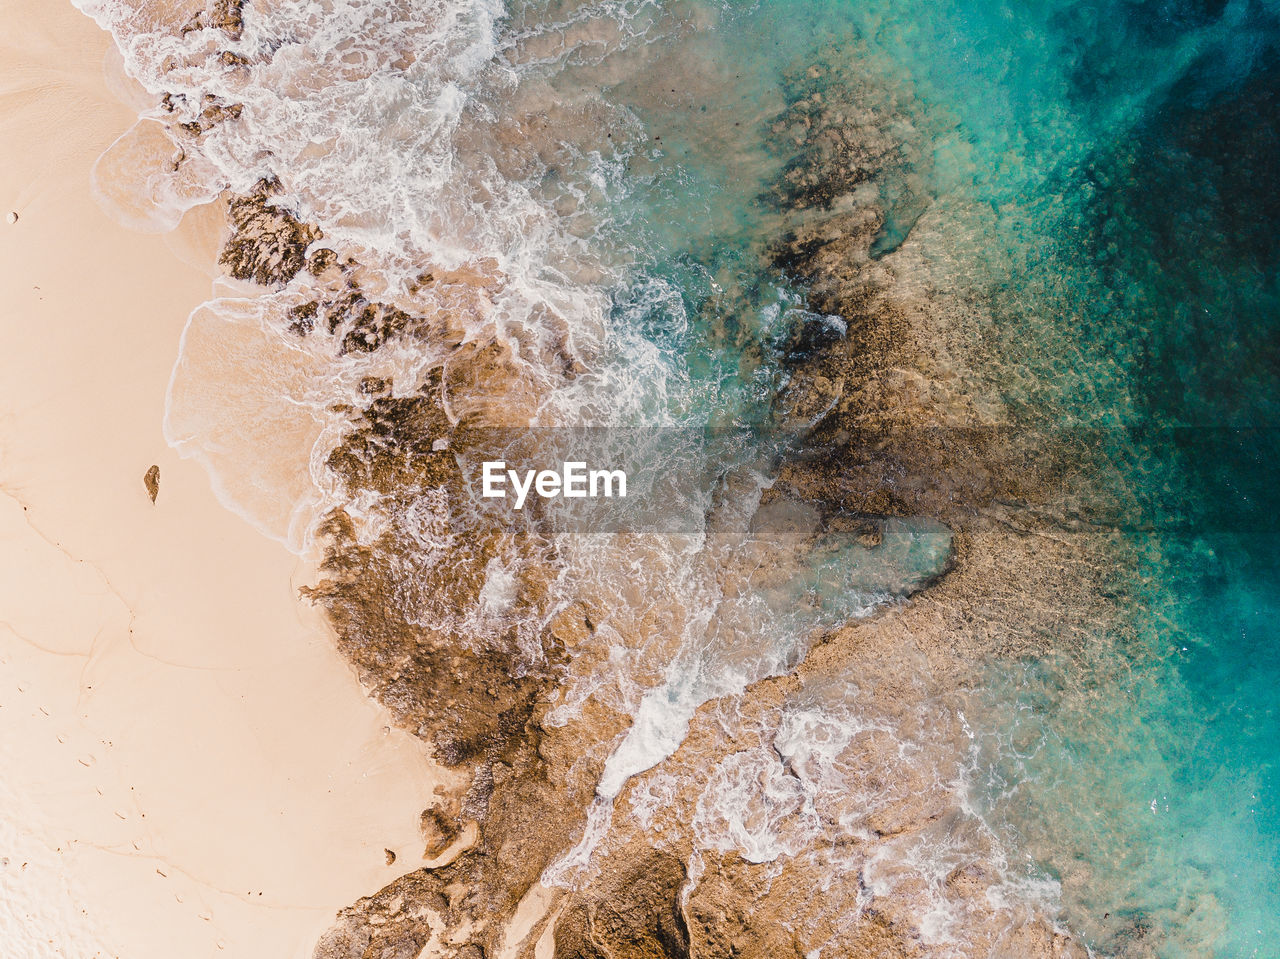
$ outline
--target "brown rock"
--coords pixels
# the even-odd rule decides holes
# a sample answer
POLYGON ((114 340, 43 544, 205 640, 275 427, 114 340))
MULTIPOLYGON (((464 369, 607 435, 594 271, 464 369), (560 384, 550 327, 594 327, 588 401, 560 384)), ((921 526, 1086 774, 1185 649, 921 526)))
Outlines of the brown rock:
POLYGON ((574 649, 586 641, 591 635, 593 628, 584 608, 576 603, 563 610, 554 617, 548 631, 568 649, 574 649))
POLYGON ((630 858, 588 893, 577 897, 562 913, 554 931, 555 959, 686 959, 689 955, 689 936, 681 903, 681 892, 687 880, 685 865, 678 857, 655 850, 649 850, 637 860, 630 858))
MULTIPOLYGON (((233 199, 228 207, 232 231, 222 250, 220 261, 234 278, 252 281, 264 286, 282 286, 304 268, 307 247, 322 236, 318 228, 301 222, 289 211, 271 202, 281 191, 278 181, 259 181, 253 193, 233 199)), ((199 124, 195 124, 195 133, 200 133, 199 124)))
POLYGON ((219 28, 229 37, 236 40, 240 39, 243 32, 243 16, 244 0, 215 0, 210 10, 210 25, 219 28))
POLYGON ((317 277, 323 277, 338 270, 338 259, 335 251, 328 248, 320 248, 315 251, 307 262, 307 271, 317 277))
POLYGON ((425 843, 423 858, 429 860, 434 859, 444 852, 457 838, 460 831, 455 821, 451 820, 438 808, 432 807, 423 811, 420 818, 420 827, 425 843))
POLYGON ((154 505, 158 496, 160 471, 158 465, 154 464, 145 472, 143 479, 144 486, 151 501, 154 505))

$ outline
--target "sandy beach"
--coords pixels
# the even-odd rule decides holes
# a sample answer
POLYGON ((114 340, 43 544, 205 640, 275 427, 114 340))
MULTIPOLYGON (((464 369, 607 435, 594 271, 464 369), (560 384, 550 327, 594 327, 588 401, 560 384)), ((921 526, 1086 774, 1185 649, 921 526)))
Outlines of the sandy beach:
POLYGON ((187 315, 209 295, 220 227, 219 217, 197 210, 176 234, 161 238, 132 232, 108 218, 91 194, 92 164, 134 120, 105 67, 109 38, 68 3, 6 0, 8 33, 1 43, 0 257, 4 263, 0 318, 0 616, 0 929, 7 955, 155 957, 306 957, 337 909, 422 863, 418 820, 439 777, 418 741, 389 727, 333 647, 320 615, 297 600, 307 567, 218 504, 203 470, 168 450, 161 434, 165 391, 187 315), (158 499, 151 503, 142 476, 154 463, 160 470, 158 499))

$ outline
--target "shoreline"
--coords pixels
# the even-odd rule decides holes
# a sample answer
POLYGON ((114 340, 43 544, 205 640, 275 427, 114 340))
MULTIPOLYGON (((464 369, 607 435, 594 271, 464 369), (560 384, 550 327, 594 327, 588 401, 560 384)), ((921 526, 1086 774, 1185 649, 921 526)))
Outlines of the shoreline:
MULTIPOLYGON (((194 210, 176 233, 163 237, 134 233, 108 219, 90 191, 93 162, 135 121, 117 80, 104 70, 111 39, 70 5, 24 2, 17 30, 0 47, 7 67, 5 138, 26 145, 2 170, 0 203, 18 222, 0 224, 0 252, 5 257, 3 391, 8 416, 0 425, 0 564, 0 708, 5 786, 27 818, 7 822, 30 848, 48 848, 49 856, 5 866, 0 881, 12 901, 39 903, 68 898, 104 956, 307 956, 340 907, 421 864, 420 817, 443 778, 418 740, 397 729, 365 693, 335 648, 323 616, 296 596, 308 571, 284 547, 263 537, 217 503, 204 470, 166 446, 161 434, 164 397, 187 314, 209 295, 221 221, 194 210), (157 502, 150 503, 142 476, 153 463, 161 470, 157 502)), ((60 948, 35 938, 76 934, 64 924, 21 923, 30 949, 60 948)), ((21 946, 18 929, 2 935, 21 946)))

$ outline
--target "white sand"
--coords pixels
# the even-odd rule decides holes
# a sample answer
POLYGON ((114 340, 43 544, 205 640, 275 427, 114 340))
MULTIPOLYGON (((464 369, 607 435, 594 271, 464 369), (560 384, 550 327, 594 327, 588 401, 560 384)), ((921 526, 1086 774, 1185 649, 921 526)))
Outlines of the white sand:
POLYGON ((160 433, 165 389, 186 316, 210 291, 217 222, 207 215, 170 239, 132 233, 104 216, 89 192, 92 162, 133 120, 103 80, 108 38, 69 5, 55 0, 5 0, 7 33, 0 41, 0 594, 0 938, 5 956, 118 956, 132 959, 305 956, 336 910, 422 863, 417 821, 440 777, 415 739, 386 729, 384 714, 366 699, 317 618, 294 598, 301 571, 293 557, 217 504, 204 472, 167 449, 160 433), (161 467, 159 500, 152 506, 141 479, 152 462, 161 467), (384 846, 400 854, 395 866, 384 865, 384 846))

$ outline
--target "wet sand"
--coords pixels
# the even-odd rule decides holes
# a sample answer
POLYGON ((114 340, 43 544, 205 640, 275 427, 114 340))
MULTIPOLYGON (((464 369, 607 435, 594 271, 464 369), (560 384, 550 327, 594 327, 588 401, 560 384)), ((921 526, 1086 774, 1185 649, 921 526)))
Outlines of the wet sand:
POLYGON ((299 604, 295 591, 310 575, 297 559, 218 505, 203 470, 166 448, 161 432, 165 390, 186 317, 209 293, 221 222, 206 211, 166 238, 132 233, 105 216, 90 193, 92 163, 134 119, 103 66, 110 39, 69 3, 9 2, 9 32, 0 44, 0 130, 6 147, 0 165, 0 331, 0 787, 6 842, 0 884, 10 907, 0 911, 0 935, 21 954, 82 955, 91 941, 101 954, 137 958, 182 956, 305 957, 338 908, 422 863, 418 819, 440 777, 417 740, 389 726, 336 652, 320 614, 299 604), (142 480, 152 463, 161 471, 155 505, 142 480))

